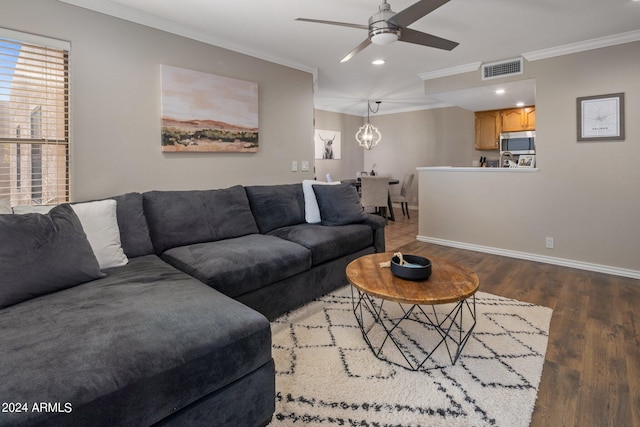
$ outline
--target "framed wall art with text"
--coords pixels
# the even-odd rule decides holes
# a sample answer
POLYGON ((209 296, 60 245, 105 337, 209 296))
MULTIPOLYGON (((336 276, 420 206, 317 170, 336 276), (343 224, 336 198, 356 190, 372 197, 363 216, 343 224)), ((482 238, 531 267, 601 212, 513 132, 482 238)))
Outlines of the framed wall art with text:
POLYGON ((615 93, 603 95, 582 97, 577 98, 577 137, 578 141, 600 141, 604 140, 621 141, 625 139, 624 124, 624 93, 615 93))

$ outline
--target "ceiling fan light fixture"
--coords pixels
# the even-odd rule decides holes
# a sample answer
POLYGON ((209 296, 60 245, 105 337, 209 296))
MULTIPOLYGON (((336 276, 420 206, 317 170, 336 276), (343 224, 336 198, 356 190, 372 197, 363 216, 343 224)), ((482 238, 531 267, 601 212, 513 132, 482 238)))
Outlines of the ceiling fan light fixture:
POLYGON ((368 26, 358 24, 302 18, 296 20, 368 30, 368 37, 348 53, 340 62, 345 63, 371 44, 388 45, 397 41, 406 42, 449 51, 455 48, 459 43, 415 30, 406 27, 451 0, 421 0, 398 13, 392 11, 387 0, 382 0, 378 11, 368 19, 368 26))
POLYGON ((387 21, 397 14, 391 10, 389 4, 385 1, 383 1, 379 8, 378 12, 369 18, 369 38, 372 43, 379 45, 387 45, 397 41, 400 37, 400 29, 401 28, 387 21))
POLYGON ((387 45, 393 43, 399 39, 399 30, 391 29, 386 29, 384 30, 378 30, 370 32, 370 39, 372 43, 379 45, 387 45))

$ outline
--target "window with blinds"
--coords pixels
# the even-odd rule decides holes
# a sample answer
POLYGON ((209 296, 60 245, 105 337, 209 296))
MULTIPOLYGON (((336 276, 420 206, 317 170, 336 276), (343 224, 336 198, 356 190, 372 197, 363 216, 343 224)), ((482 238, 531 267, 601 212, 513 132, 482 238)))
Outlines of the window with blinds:
POLYGON ((68 43, 0 29, 0 198, 9 198, 11 206, 26 205, 56 204, 68 201, 69 188, 68 49, 68 43))

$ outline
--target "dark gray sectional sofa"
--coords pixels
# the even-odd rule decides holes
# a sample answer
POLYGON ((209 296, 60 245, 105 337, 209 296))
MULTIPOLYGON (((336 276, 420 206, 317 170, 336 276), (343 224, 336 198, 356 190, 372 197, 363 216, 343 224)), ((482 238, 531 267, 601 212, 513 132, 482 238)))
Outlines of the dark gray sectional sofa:
POLYGON ((12 263, 15 268, 0 267, 0 398, 0 426, 140 426, 157 425, 250 426, 267 425, 274 411, 275 391, 269 320, 345 284, 345 266, 363 254, 384 251, 384 219, 361 213, 347 184, 324 190, 317 196, 324 225, 306 223, 302 184, 236 187, 201 191, 155 191, 117 196, 117 220, 122 248, 129 262, 125 265, 101 270, 87 258, 87 248, 77 239, 83 235, 69 205, 59 205, 48 214, 0 215, 0 263, 12 263), (48 273, 51 281, 42 290, 38 281, 22 284, 48 273), (72 275, 68 283, 60 280, 65 262, 72 275), (30 237, 43 227, 56 237, 30 237), (58 237, 60 233, 74 234, 70 240, 58 237))

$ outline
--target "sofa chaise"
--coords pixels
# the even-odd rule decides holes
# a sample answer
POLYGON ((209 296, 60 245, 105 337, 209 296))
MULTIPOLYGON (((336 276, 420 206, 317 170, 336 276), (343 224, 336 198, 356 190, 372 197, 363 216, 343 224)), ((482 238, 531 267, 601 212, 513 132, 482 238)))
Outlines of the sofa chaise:
POLYGON ((275 385, 269 321, 346 283, 344 268, 352 260, 364 254, 384 251, 384 219, 360 211, 355 190, 347 184, 332 186, 289 184, 207 190, 130 193, 94 202, 58 205, 45 214, 0 215, 0 402, 0 426, 125 426, 174 425, 259 426, 268 424, 274 411, 275 385), (112 215, 116 233, 97 240, 91 220, 112 215), (307 222, 310 187, 322 222, 307 222))

